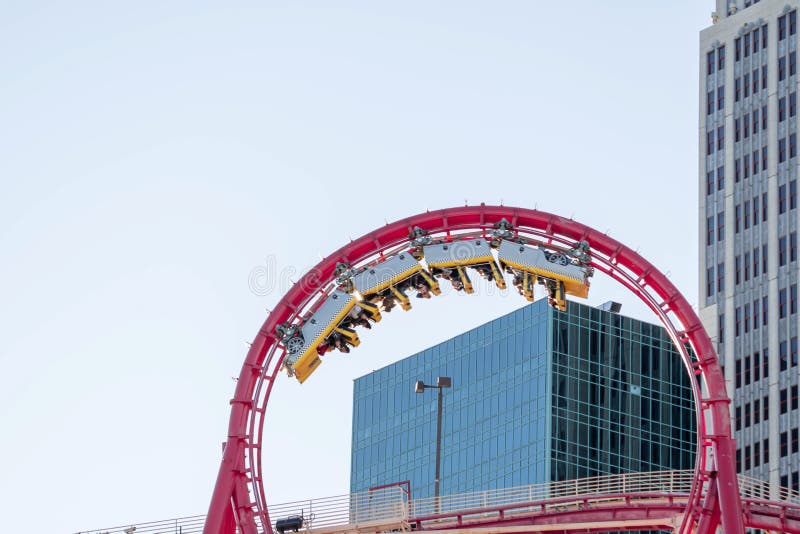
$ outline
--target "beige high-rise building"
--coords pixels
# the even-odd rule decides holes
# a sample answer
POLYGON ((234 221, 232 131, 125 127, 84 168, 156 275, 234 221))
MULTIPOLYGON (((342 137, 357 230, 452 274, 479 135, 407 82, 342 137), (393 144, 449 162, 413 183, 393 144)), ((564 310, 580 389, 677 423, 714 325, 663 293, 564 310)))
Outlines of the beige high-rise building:
POLYGON ((797 197, 798 155, 798 11, 800 0, 717 0, 711 26, 700 32, 699 183, 700 314, 719 351, 733 403, 732 415, 737 443, 739 472, 767 480, 772 484, 800 489, 798 382, 798 201, 797 197))

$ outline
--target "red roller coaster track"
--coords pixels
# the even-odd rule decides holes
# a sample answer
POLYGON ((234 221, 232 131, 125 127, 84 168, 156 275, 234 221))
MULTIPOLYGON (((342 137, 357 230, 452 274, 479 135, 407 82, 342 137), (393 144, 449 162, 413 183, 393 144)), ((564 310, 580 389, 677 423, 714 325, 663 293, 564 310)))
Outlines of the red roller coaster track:
POLYGON ((639 254, 607 235, 575 221, 537 210, 500 206, 479 205, 440 210, 412 216, 377 229, 344 246, 323 260, 290 289, 267 318, 255 338, 243 364, 233 399, 227 441, 204 529, 205 534, 232 534, 237 528, 244 534, 271 530, 264 488, 261 456, 264 415, 271 390, 285 355, 275 332, 276 326, 296 319, 313 307, 314 302, 332 288, 336 263, 345 262, 357 266, 392 253, 408 243, 411 230, 418 226, 432 235, 455 236, 472 232, 487 233, 502 219, 510 221, 516 233, 534 243, 568 246, 585 239, 591 246, 592 266, 616 280, 639 297, 658 317, 672 338, 690 375, 697 414, 697 456, 693 484, 687 500, 683 522, 677 532, 713 533, 720 524, 727 534, 742 534, 744 530, 741 501, 735 472, 735 443, 731 433, 729 403, 722 371, 714 348, 694 310, 666 276, 639 254), (700 388, 698 377, 702 378, 704 388, 700 388))

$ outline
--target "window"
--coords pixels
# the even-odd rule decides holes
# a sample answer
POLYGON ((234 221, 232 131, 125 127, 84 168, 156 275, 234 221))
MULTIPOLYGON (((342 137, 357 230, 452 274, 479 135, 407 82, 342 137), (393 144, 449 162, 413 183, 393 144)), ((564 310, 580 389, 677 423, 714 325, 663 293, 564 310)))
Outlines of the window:
MULTIPOLYGON (((767 193, 763 193, 762 196, 762 222, 766 222, 768 218, 768 202, 767 193)), ((764 162, 764 163, 766 169, 766 159, 762 158, 764 162)))
POLYGON ((712 51, 707 53, 707 75, 711 75, 715 72, 716 62, 715 53, 716 52, 712 51))
POLYGON ((750 93, 750 77, 749 73, 743 75, 743 88, 744 96, 745 98, 749 97, 750 93))
POLYGON ((714 226, 715 222, 713 216, 707 218, 707 238, 706 245, 709 246, 713 244, 714 240, 714 226))
POLYGON ((797 314, 797 284, 791 284, 789 291, 789 300, 790 298, 789 307, 789 314, 797 314))
MULTIPOLYGON (((780 456, 783 457, 788 456, 788 432, 782 432, 780 435, 780 456)), ((781 481, 781 486, 788 486, 788 477, 781 477, 787 479, 781 481)))
POLYGON ((738 117, 734 121, 734 141, 736 142, 740 141, 741 127, 741 121, 738 117))
POLYGON ((759 70, 756 68, 752 73, 752 90, 753 94, 757 93, 759 89, 759 70))
POLYGON ((786 209, 786 204, 787 196, 786 185, 779 185, 778 192, 778 202, 779 214, 785 213, 786 209))
POLYGON ((724 336, 725 332, 724 327, 725 321, 725 317, 724 313, 720 313, 718 317, 718 343, 724 343, 724 336))
POLYGON ((717 216, 717 240, 722 242, 725 238, 725 216, 724 212, 720 212, 717 216))
MULTIPOLYGON (((760 320, 760 302, 758 298, 753 301, 753 326, 754 330, 759 328, 760 320)), ((756 352, 755 354, 757 355, 760 353, 756 352)))
MULTIPOLYGON (((762 420, 766 422, 769 418, 769 407, 768 396, 764 396, 762 399, 762 413, 763 415, 762 420)), ((764 377, 767 377, 768 373, 768 369, 769 368, 765 367, 764 373, 764 377)), ((764 362, 765 366, 766 366, 766 359, 764 362)))
POLYGON ((798 338, 795 336, 790 339, 790 349, 791 363, 792 367, 796 366, 798 362, 798 338))
POLYGON ((743 54, 744 58, 749 57, 751 48, 751 40, 752 38, 750 33, 748 33, 744 35, 743 42, 743 54))
POLYGON ((797 24, 796 17, 796 10, 792 10, 788 15, 789 27, 789 35, 795 35, 796 33, 796 28, 797 24))
POLYGON ((784 414, 788 412, 788 393, 786 389, 780 389, 780 414, 784 414))
POLYGON ((734 170, 735 178, 735 183, 739 183, 741 179, 741 159, 737 158, 734 162, 735 172, 734 170))
POLYGON ((735 61, 740 61, 741 59, 741 38, 736 38, 734 43, 735 47, 735 61))
POLYGON ((768 45, 768 28, 766 24, 761 27, 761 33, 762 43, 761 45, 762 49, 766 49, 768 45))
POLYGON ((737 204, 734 209, 734 224, 735 232, 737 235, 740 231, 741 223, 741 205, 737 204))
POLYGON ((797 191, 796 180, 791 180, 789 183, 789 210, 797 208, 797 191))
POLYGON ((761 110, 761 127, 762 131, 767 129, 768 119, 768 113, 767 109, 768 109, 766 105, 764 105, 761 110))
MULTIPOLYGON (((793 385, 790 389, 790 410, 794 410, 798 409, 798 385, 793 385)), ((793 451, 796 452, 798 451, 793 451)))
MULTIPOLYGON (((761 416, 760 398, 753 401, 753 424, 759 424, 761 416)), ((755 445, 761 445, 759 443, 755 445)))
POLYGON ((734 257, 735 273, 735 285, 739 285, 741 280, 741 257, 742 256, 738 255, 734 257))
POLYGON ((768 78, 767 77, 768 70, 766 65, 764 65, 763 67, 762 65, 761 76, 761 86, 763 90, 767 89, 767 82, 768 78))
POLYGON ((724 90, 724 86, 721 86, 717 88, 717 109, 719 110, 723 110, 724 108, 724 96, 725 92, 724 90))
POLYGON ((768 463, 769 461, 769 440, 767 437, 763 442, 763 463, 768 463))
MULTIPOLYGON (((763 296, 762 299, 762 325, 766 326, 768 323, 768 296, 763 296)), ((765 363, 767 359, 768 350, 765 348, 763 352, 765 363)), ((764 375, 765 379, 767 376, 767 372, 765 369, 764 375)))
POLYGON ((753 173, 754 175, 759 172, 759 156, 760 152, 757 148, 752 154, 753 168, 753 173))
POLYGON ((744 177, 745 179, 749 178, 750 174, 750 158, 749 154, 745 154, 743 158, 743 163, 744 177))
POLYGON ((725 169, 724 165, 717 168, 717 187, 718 191, 722 191, 724 189, 725 181, 725 169))
POLYGON ((786 212, 786 184, 785 184, 778 187, 778 213, 782 213, 786 212))
POLYGON ((778 241, 779 251, 779 266, 784 266, 787 262, 787 241, 786 236, 781 236, 778 241))
POLYGON ((795 158, 797 155, 797 139, 796 134, 793 133, 789 135, 789 158, 795 158))
POLYGON ((724 148, 724 144, 725 132, 724 126, 719 126, 717 129, 717 150, 721 150, 724 148))
POLYGON ((768 158, 767 146, 763 146, 765 147, 762 147, 762 157, 761 155, 762 163, 762 169, 767 170, 768 158))
POLYGON ((758 199, 759 198, 755 197, 752 202, 753 212, 753 224, 754 226, 758 224, 759 220, 759 213, 758 215, 759 205, 758 199))
POLYGON ((786 161, 786 138, 781 138, 778 142, 778 162, 781 163, 786 161))
POLYGON ((743 207, 743 226, 746 231, 750 226, 750 200, 745 200, 743 207))
POLYGON ((796 51, 795 53, 794 51, 789 53, 789 76, 794 76, 796 73, 796 51))
POLYGON ((768 270, 768 247, 765 243, 765 245, 762 245, 762 274, 766 274, 768 270))
POLYGON ((706 292, 708 298, 714 295, 714 270, 712 266, 707 269, 707 290, 706 292))
MULTIPOLYGON (((785 318, 787 314, 787 292, 786 288, 784 288, 779 290, 779 318, 785 318)), ((784 356, 784 354, 781 355, 784 356)))
POLYGON ((778 99, 778 119, 779 123, 784 121, 786 118, 786 114, 787 110, 786 107, 787 101, 786 103, 787 97, 782 97, 778 99))
POLYGON ((745 252, 743 260, 743 277, 745 282, 749 281, 750 277, 750 252, 745 252))
POLYGON ((755 28, 752 33, 753 39, 753 52, 754 54, 758 51, 759 47, 760 37, 759 32, 759 28, 755 28))
POLYGON ((778 80, 781 81, 785 80, 786 76, 786 58, 787 57, 783 56, 778 59, 778 80))
POLYGON ((717 265, 717 293, 723 293, 724 291, 725 266, 724 262, 717 265))
POLYGON ((725 65, 725 46, 721 46, 717 51, 717 67, 720 71, 724 69, 725 65))
POLYGON ((711 155, 713 153, 714 149, 714 138, 713 131, 709 131, 711 132, 707 132, 707 155, 711 155))
POLYGON ((740 388, 742 385, 742 360, 735 360, 735 382, 736 388, 740 388))
MULTIPOLYGON (((741 430, 742 418, 742 410, 740 406, 735 407, 735 430, 737 431, 741 430)), ((738 450, 737 452, 737 458, 739 457, 738 450)))
POLYGON ((734 81, 734 98, 735 102, 739 102, 741 99, 741 78, 737 77, 734 81))
MULTIPOLYGON (((778 41, 783 41, 786 37, 787 23, 787 19, 786 15, 778 17, 778 41)), ((737 56, 737 61, 739 58, 737 56)), ((739 39, 736 40, 739 41, 739 39)))
POLYGON ((757 109, 753 111, 751 115, 752 117, 752 128, 753 134, 757 134, 759 127, 759 112, 757 109))
MULTIPOLYGON (((745 303, 743 308, 744 322, 744 332, 745 334, 749 333, 750 329, 751 320, 750 311, 751 311, 749 303, 745 303)), ((750 365, 749 361, 750 357, 748 356, 746 360, 747 361, 746 366, 747 378, 749 384, 749 375, 750 365)))
POLYGON ((797 95, 795 91, 789 95, 789 116, 792 117, 796 116, 797 108, 797 95))
POLYGON ((789 238, 789 261, 794 263, 797 259, 797 232, 791 232, 789 238))
MULTIPOLYGON (((755 468, 759 466, 761 458, 761 451, 760 447, 761 443, 757 442, 753 444, 753 454, 752 458, 753 462, 753 467, 755 468)), ((758 414, 760 415, 758 411, 754 410, 754 419, 758 414)), ((757 421, 754 420, 754 423, 757 424, 757 421)), ((755 401, 756 403, 759 401, 755 401)))
MULTIPOLYGON (((792 429, 790 434, 791 436, 791 451, 793 454, 798 452, 798 428, 792 429)), ((795 475, 793 472, 793 481, 795 480, 795 475)), ((795 485, 797 484, 793 482, 793 485, 797 486, 795 485)))

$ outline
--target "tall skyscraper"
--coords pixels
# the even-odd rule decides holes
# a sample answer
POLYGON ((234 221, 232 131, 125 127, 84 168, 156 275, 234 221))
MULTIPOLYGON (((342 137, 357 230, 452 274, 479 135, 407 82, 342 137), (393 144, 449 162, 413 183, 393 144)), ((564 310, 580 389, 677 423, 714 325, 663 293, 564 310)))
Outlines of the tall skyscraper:
POLYGON ((659 326, 570 301, 566 312, 559 312, 541 300, 355 380, 354 389, 351 492, 410 479, 414 497, 433 496, 437 410, 437 392, 414 393, 416 380, 435 385, 437 376, 452 377, 452 387, 444 390, 441 483, 442 495, 609 474, 693 467, 695 448, 695 421, 687 371, 664 330, 659 326))
POLYGON ((798 0, 717 0, 712 25, 700 33, 699 182, 700 315, 722 358, 731 397, 739 471, 771 482, 799 490, 798 470, 798 298, 797 227, 798 123, 797 24, 798 0))

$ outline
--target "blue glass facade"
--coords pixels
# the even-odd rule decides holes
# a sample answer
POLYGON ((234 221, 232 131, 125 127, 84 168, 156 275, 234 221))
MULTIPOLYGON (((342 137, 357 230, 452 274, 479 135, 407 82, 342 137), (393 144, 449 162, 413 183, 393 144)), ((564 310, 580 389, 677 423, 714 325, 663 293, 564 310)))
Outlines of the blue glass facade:
POLYGON ((453 387, 444 390, 441 495, 621 472, 692 467, 694 417, 687 375, 669 339, 660 327, 580 304, 570 302, 566 313, 551 309, 544 301, 539 301, 355 380, 350 491, 355 492, 388 483, 410 479, 414 497, 433 496, 437 399, 436 389, 417 394, 413 386, 418 379, 434 385, 437 376, 451 376, 453 387))

